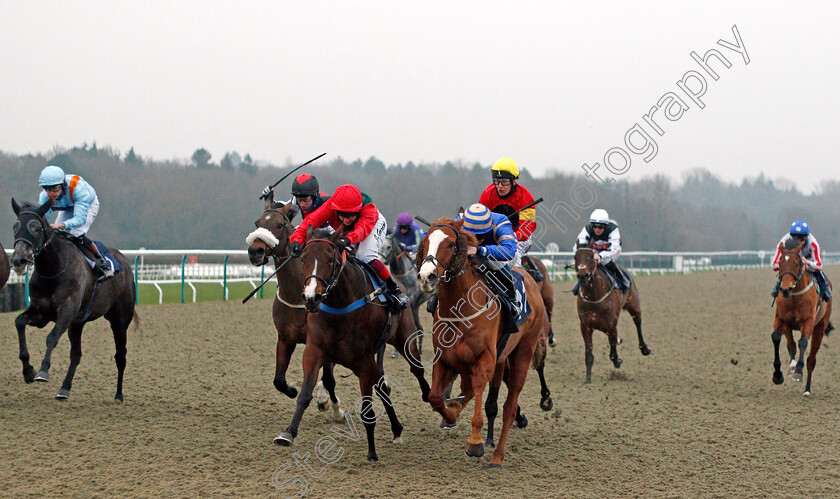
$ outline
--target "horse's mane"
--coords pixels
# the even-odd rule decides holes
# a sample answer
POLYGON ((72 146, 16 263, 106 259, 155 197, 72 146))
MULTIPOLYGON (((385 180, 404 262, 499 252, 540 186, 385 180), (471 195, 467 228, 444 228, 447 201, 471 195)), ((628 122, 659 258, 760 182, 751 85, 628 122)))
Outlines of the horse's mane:
MULTIPOLYGON (((459 225, 455 226, 455 220, 446 217, 442 217, 432 224, 432 228, 436 225, 448 225, 458 228, 458 233, 456 243, 456 251, 450 264, 451 268, 463 268, 467 262, 467 246, 478 246, 478 241, 475 235, 462 229, 459 225)), ((426 254, 428 250, 428 240, 425 236, 418 247, 415 262, 415 266, 418 270, 422 265, 426 254)))
POLYGON ((793 251, 797 249, 798 247, 803 246, 805 241, 799 241, 791 237, 791 238, 786 240, 785 243, 785 249, 789 251, 793 251))

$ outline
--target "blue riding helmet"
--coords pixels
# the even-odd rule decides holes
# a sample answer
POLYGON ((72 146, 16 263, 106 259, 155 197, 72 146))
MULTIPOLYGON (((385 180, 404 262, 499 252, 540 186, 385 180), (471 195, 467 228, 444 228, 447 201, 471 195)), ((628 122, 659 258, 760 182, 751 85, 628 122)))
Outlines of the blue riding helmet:
POLYGON ((475 204, 471 205, 464 214, 464 221, 463 228, 467 231, 479 235, 489 232, 492 228, 492 219, 490 210, 484 205, 476 202, 475 204))
POLYGON ((809 226, 807 222, 799 220, 792 222, 790 229, 790 235, 798 235, 809 236, 809 226))
POLYGON ((65 173, 60 167, 51 165, 43 169, 39 177, 39 186, 43 187, 59 185, 63 183, 65 179, 65 173))

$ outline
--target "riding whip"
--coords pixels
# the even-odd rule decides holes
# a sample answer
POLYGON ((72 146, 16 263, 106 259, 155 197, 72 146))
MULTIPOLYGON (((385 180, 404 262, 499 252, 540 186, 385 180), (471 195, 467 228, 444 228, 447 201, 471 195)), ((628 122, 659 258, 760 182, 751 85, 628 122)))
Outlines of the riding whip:
MULTIPOLYGON (((326 152, 325 152, 315 157, 295 168, 279 180, 269 187, 272 189, 277 186, 277 185, 288 177, 293 173, 303 167, 326 155, 326 152)), ((266 196, 260 195, 260 199, 265 199, 266 196)))
POLYGON ((270 275, 258 286, 247 295, 242 301, 243 305, 245 303, 254 295, 271 279, 272 279, 281 268, 293 258, 290 256, 281 264, 276 268, 274 272, 270 275))
POLYGON ((432 224, 427 220, 425 218, 418 216, 413 217, 418 221, 430 227, 431 227, 432 224))

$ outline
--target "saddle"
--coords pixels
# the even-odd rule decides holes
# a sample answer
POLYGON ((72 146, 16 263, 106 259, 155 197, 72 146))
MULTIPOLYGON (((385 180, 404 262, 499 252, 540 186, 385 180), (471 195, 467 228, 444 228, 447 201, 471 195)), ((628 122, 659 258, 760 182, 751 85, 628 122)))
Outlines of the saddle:
POLYGON ((538 283, 543 281, 544 277, 542 273, 538 268, 533 261, 530 256, 523 255, 521 258, 522 266, 534 279, 538 283))
POLYGON ((399 312, 398 304, 397 302, 388 290, 385 282, 381 279, 373 268, 367 263, 349 254, 347 260, 359 266, 367 275, 373 287, 379 301, 386 304, 391 312, 399 312))
MULTIPOLYGON (((61 235, 71 242, 74 243, 73 246, 78 249, 89 265, 97 276, 100 274, 96 265, 96 257, 86 248, 76 242, 76 237, 66 233, 60 232, 61 235)), ((122 270, 121 266, 111 253, 107 246, 100 241, 93 241, 100 253, 111 267, 114 274, 115 275, 122 270)))
MULTIPOLYGON (((600 264, 598 265, 604 270, 614 289, 621 289, 621 284, 618 279, 618 276, 614 275, 612 271, 604 265, 600 264)), ((621 274, 626 280, 628 283, 632 283, 632 279, 628 272, 624 268, 620 266, 616 265, 616 267, 621 274)))

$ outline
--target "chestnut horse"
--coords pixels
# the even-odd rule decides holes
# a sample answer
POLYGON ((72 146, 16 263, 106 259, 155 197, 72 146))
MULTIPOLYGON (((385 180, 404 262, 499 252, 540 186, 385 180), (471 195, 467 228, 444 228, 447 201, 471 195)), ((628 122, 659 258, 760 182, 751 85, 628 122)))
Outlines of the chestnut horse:
MULTIPOLYGON (((273 207, 270 197, 265 202, 265 211, 255 222, 256 228, 247 238, 249 260, 253 266, 266 265, 271 257, 276 268, 281 265, 285 265, 276 275, 277 290, 272 307, 272 316, 277 335, 276 355, 274 385, 277 390, 290 398, 296 398, 299 390, 288 385, 286 379, 286 373, 293 353, 297 345, 306 343, 307 321, 308 315, 300 298, 300 290, 303 286, 303 272, 300 259, 287 260, 291 258, 289 237, 293 230, 290 219, 291 205, 273 207)), ((336 383, 333 372, 333 364, 326 364, 322 376, 322 381, 318 383, 317 407, 324 412, 331 404, 333 421, 344 422, 344 412, 335 391, 336 383)))
POLYGON ((0 290, 2 290, 10 275, 10 263, 7 255, 1 243, 0 246, 0 290))
POLYGON ((609 357, 615 368, 620 368, 622 360, 617 353, 618 334, 617 329, 618 320, 622 309, 630 314, 636 327, 641 354, 647 357, 651 352, 643 339, 641 309, 639 292, 632 277, 629 291, 623 292, 615 288, 605 269, 595 261, 596 250, 590 245, 579 247, 575 253, 575 267, 580 285, 580 290, 577 301, 577 309, 580 321, 580 328, 585 346, 586 383, 591 383, 591 372, 594 361, 592 350, 592 334, 595 329, 603 331, 608 336, 610 347, 609 357))
MULTIPOLYGON (((779 350, 782 335, 786 337, 790 361, 789 369, 793 380, 801 382, 804 363, 804 354, 811 339, 811 346, 807 361, 808 372, 804 395, 810 397, 812 376, 816 363, 816 359, 824 334, 830 330, 831 302, 822 302, 809 273, 805 268, 800 252, 805 242, 804 240, 791 250, 787 249, 780 243, 781 255, 779 259, 780 294, 777 298, 772 337, 775 352, 773 382, 778 385, 783 383, 784 378, 780 369, 781 365, 779 350), (794 342, 792 330, 796 329, 802 333, 798 343, 799 349, 799 361, 795 360, 797 344, 794 342)), ((826 280, 828 286, 832 287, 830 281, 826 280)))
MULTIPOLYGON (((420 359, 416 341, 411 341, 414 330, 414 322, 410 308, 394 313, 372 296, 374 289, 364 271, 358 264, 347 260, 346 252, 339 251, 336 243, 342 233, 337 231, 327 238, 313 238, 311 228, 301 257, 304 279, 302 288, 305 307, 309 314, 307 319, 308 333, 303 355, 304 380, 293 418, 286 430, 275 438, 275 443, 286 446, 291 445, 298 432, 301 417, 311 401, 318 371, 327 363, 337 363, 348 368, 358 377, 362 396, 358 411, 366 430, 368 445, 368 461, 378 461, 374 443, 375 413, 372 408, 373 390, 381 398, 390 421, 394 443, 401 443, 402 426, 396 416, 382 370, 382 358, 386 341, 394 345, 405 358, 420 359)), ((411 363, 411 371, 420 383, 423 401, 428 401, 429 385, 425 380, 423 367, 411 363)))
MULTIPOLYGON (((518 331, 507 338, 502 351, 497 351, 502 332, 502 317, 499 302, 484 282, 476 263, 467 258, 467 248, 478 244, 474 235, 462 230, 463 220, 441 218, 434 223, 421 241, 416 260, 421 286, 426 293, 438 292, 438 305, 435 311, 432 340, 436 361, 433 367, 433 381, 429 402, 448 424, 454 424, 465 406, 475 397, 475 404, 471 432, 465 451, 468 456, 479 457, 484 454, 482 400, 485 388, 490 383, 486 411, 491 429, 496 413, 495 399, 504 376, 508 382, 508 395, 503 407, 503 422, 498 444, 494 450, 491 466, 501 466, 504 460, 506 440, 518 411, 518 397, 523 387, 538 344, 547 336, 548 320, 536 282, 520 268, 513 269, 524 276, 527 296, 532 312, 518 331), (445 391, 458 374, 462 377, 463 400, 445 400, 445 391)), ((488 445, 493 446, 492 433, 488 432, 488 445)))
POLYGON ((25 382, 48 381, 51 355, 63 332, 68 331, 70 342, 70 364, 65 378, 55 398, 62 399, 68 398, 76 369, 82 357, 81 338, 85 323, 104 317, 110 322, 115 344, 115 359, 118 373, 115 400, 123 401, 122 385, 125 367, 127 330, 131 322, 138 319, 135 309, 136 292, 131 267, 124 255, 115 249, 109 249, 123 270, 104 282, 98 283, 92 270, 76 245, 51 227, 44 217, 52 205, 49 200, 39 207, 25 203, 21 206, 12 198, 12 206, 16 215, 14 252, 11 261, 17 273, 25 274, 30 264, 35 266, 29 285, 30 305, 14 320, 19 339, 20 358, 25 382), (45 354, 37 375, 29 362, 25 331, 27 325, 41 328, 54 321, 54 326, 47 337, 45 354))
POLYGON ((543 280, 538 283, 541 296, 545 307, 549 322, 549 328, 547 342, 551 347, 555 347, 555 342, 553 329, 551 325, 554 301, 554 292, 549 275, 548 271, 545 265, 539 258, 524 255, 522 256, 523 266, 525 269, 525 260, 529 261, 543 276, 543 280))

